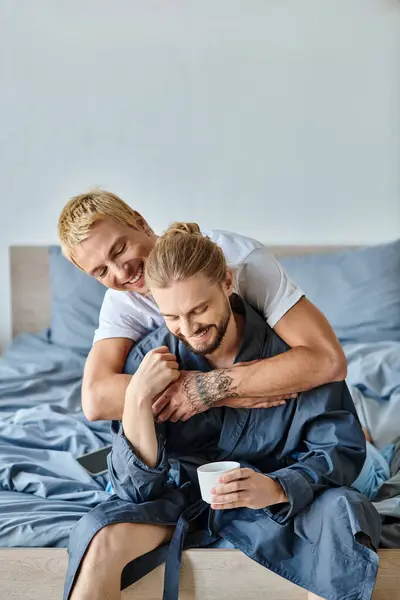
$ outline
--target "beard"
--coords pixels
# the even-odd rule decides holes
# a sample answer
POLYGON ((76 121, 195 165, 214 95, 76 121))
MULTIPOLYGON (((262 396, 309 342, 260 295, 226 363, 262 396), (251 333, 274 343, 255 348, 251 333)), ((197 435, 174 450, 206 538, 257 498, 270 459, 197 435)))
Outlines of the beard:
POLYGON ((177 336, 179 340, 183 342, 188 349, 195 354, 203 356, 212 354, 214 352, 219 348, 225 336, 232 314, 231 306, 227 300, 226 309, 220 319, 219 323, 201 327, 196 331, 195 335, 201 333, 209 328, 215 330, 215 336, 213 340, 196 347, 192 346, 184 336, 177 336))

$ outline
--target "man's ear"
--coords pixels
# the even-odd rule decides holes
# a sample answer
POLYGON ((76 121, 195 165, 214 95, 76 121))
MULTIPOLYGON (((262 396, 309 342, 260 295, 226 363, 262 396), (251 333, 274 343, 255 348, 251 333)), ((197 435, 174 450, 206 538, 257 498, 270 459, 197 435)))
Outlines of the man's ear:
POLYGON ((229 298, 233 292, 234 278, 233 273, 231 268, 227 267, 225 280, 223 283, 223 288, 226 293, 229 298))
POLYGON ((137 230, 142 231, 147 235, 154 235, 153 231, 150 227, 145 219, 136 211, 134 211, 135 218, 136 222, 135 226, 134 226, 137 230))

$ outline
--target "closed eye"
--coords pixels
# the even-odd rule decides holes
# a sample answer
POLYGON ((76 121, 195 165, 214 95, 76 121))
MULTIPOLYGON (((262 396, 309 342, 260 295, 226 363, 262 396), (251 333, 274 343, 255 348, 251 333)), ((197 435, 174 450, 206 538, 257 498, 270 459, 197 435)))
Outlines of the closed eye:
POLYGON ((107 267, 103 267, 105 268, 99 273, 97 277, 100 279, 102 279, 106 276, 108 269, 107 267))
POLYGON ((125 251, 126 247, 126 243, 123 243, 119 250, 116 252, 115 256, 119 256, 120 255, 125 251))
POLYGON ((206 305, 201 307, 200 307, 194 311, 193 312, 194 315, 198 315, 202 314, 208 310, 208 306, 206 305))

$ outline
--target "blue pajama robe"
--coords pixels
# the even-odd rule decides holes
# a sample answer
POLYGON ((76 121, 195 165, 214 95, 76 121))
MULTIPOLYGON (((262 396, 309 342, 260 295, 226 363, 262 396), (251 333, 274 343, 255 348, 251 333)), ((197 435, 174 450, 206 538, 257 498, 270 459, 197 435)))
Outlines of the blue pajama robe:
MULTIPOLYGON (((109 472, 115 494, 83 517, 72 531, 69 549, 69 562, 64 595, 65 600, 69 597, 82 558, 92 538, 103 526, 120 522, 177 525, 170 546, 164 546, 128 564, 123 571, 121 586, 126 587, 166 560, 164 600, 177 600, 180 562, 182 548, 226 546, 238 548, 252 559, 289 580, 329 600, 367 600, 371 598, 378 567, 378 556, 374 549, 378 547, 381 525, 380 517, 369 500, 350 487, 360 472, 366 456, 365 441, 350 394, 344 382, 336 382, 302 393, 297 400, 290 400, 284 405, 267 409, 213 408, 184 422, 156 424, 159 445, 158 464, 152 469, 139 459, 123 432, 121 422, 113 422, 114 442, 109 458, 109 472), (196 471, 199 465, 218 460, 233 460, 278 480, 286 492, 288 502, 258 510, 244 508, 214 511, 201 500, 196 471)), ((243 339, 235 362, 241 362, 273 356, 289 348, 248 304, 240 303, 245 319, 243 339)), ((135 346, 128 357, 125 372, 134 373, 149 349, 166 345, 176 356, 182 370, 210 371, 210 367, 205 359, 193 354, 163 326, 135 346)))

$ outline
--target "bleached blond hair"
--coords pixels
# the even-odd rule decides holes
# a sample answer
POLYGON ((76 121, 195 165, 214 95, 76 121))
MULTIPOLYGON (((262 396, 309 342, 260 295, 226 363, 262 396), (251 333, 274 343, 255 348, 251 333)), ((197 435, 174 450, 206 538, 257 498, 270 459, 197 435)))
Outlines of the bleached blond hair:
POLYGON ((86 193, 78 195, 70 199, 64 207, 59 217, 58 224, 58 234, 63 253, 68 259, 72 260, 73 250, 79 243, 86 239, 95 223, 107 217, 111 217, 124 224, 135 227, 143 227, 148 225, 143 218, 118 196, 108 191, 97 188, 95 188, 86 193))

